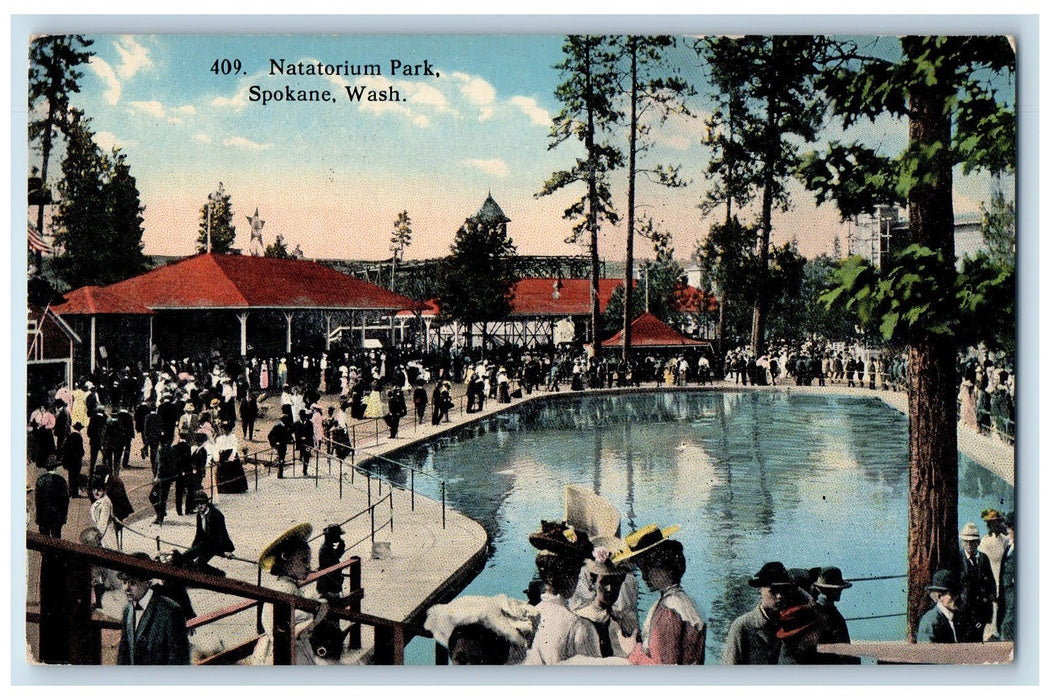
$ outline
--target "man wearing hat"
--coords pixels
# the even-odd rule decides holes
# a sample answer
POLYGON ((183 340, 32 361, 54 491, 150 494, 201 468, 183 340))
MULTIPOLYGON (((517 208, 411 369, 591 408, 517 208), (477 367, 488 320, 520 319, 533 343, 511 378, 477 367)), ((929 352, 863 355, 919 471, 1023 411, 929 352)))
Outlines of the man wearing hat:
POLYGON ((723 649, 722 665, 777 665, 780 656, 781 641, 776 634, 779 624, 780 612, 786 608, 797 588, 782 562, 766 562, 748 582, 749 587, 760 589, 760 600, 756 608, 738 617, 731 623, 723 649))
POLYGON ((83 460, 85 454, 83 438, 80 432, 84 426, 78 421, 73 424, 72 430, 63 443, 61 450, 61 458, 62 466, 67 470, 69 494, 71 498, 80 498, 81 484, 81 475, 83 460))
MULTIPOLYGON (((121 571, 117 576, 122 582, 128 602, 124 610, 117 659, 117 665, 188 665, 190 661, 188 636, 185 618, 179 605, 153 589, 149 578, 141 574, 121 571)), ((151 557, 144 553, 137 553, 131 556, 148 561, 151 557)))
MULTIPOLYGON (((819 643, 850 643, 851 639, 845 619, 836 606, 840 598, 842 591, 852 586, 851 582, 843 579, 841 571, 838 567, 822 567, 814 585, 817 595, 815 602, 817 609, 821 614, 822 625, 819 643)), ((842 664, 859 664, 861 660, 857 657, 842 655, 825 655, 822 662, 842 664)))
POLYGON ((959 579, 955 572, 945 569, 936 571, 926 589, 935 605, 923 615, 919 623, 916 634, 916 641, 930 643, 953 643, 963 641, 958 624, 958 605, 960 586, 959 579))
MULTIPOLYGON (((344 531, 339 524, 329 524, 323 531, 324 541, 319 550, 318 561, 319 570, 323 570, 340 562, 342 556, 345 552, 346 546, 342 537, 344 531)), ((320 596, 330 600, 342 597, 343 589, 343 573, 338 571, 326 575, 318 580, 316 586, 317 591, 320 596)))
POLYGON ((58 461, 55 455, 49 455, 45 472, 36 480, 35 493, 35 519, 41 534, 61 538, 61 531, 67 520, 69 501, 69 493, 66 480, 57 472, 58 461))
POLYGON ((208 560, 217 555, 226 555, 235 549, 227 531, 223 514, 213 505, 205 492, 201 491, 196 494, 197 515, 195 536, 191 546, 184 554, 184 559, 187 564, 204 572, 219 576, 226 576, 224 571, 208 565, 208 560))
POLYGON ((625 548, 612 557, 613 563, 630 562, 639 566, 643 579, 650 589, 659 592, 659 598, 650 609, 641 628, 641 643, 636 645, 627 658, 634 665, 703 665, 705 656, 706 623, 696 606, 681 587, 681 580, 687 568, 682 543, 668 538, 680 528, 676 525, 661 530, 656 524, 651 524, 624 537, 625 548))
POLYGON ((993 602, 993 623, 986 630, 986 637, 992 636, 997 628, 995 621, 999 619, 998 601, 1002 594, 1000 577, 1003 557, 1007 546, 1007 538, 1001 512, 993 508, 987 508, 981 512, 981 517, 987 526, 988 534, 982 537, 978 546, 978 551, 987 555, 996 584, 997 597, 993 602))
POLYGON ((975 523, 966 523, 960 534, 961 545, 959 566, 961 589, 957 630, 960 642, 983 642, 985 626, 993 622, 993 602, 996 598, 997 587, 988 556, 978 550, 980 536, 975 523))

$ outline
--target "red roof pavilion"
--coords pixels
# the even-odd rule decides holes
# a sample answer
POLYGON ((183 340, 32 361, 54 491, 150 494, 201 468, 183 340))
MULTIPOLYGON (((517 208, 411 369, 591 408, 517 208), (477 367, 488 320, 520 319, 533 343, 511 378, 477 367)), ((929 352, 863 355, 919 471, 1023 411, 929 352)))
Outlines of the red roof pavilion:
MULTIPOLYGON (((684 336, 650 313, 646 312, 633 320, 631 325, 632 335, 631 346, 650 348, 710 346, 707 342, 694 340, 684 336)), ((621 330, 610 338, 602 342, 602 347, 623 347, 623 331, 621 330)))
POLYGON ((153 310, 226 309, 361 309, 391 311, 417 307, 416 301, 367 282, 353 278, 316 262, 235 255, 199 254, 105 287, 83 287, 66 295, 67 301, 53 309, 60 315, 134 314, 149 313, 153 310))

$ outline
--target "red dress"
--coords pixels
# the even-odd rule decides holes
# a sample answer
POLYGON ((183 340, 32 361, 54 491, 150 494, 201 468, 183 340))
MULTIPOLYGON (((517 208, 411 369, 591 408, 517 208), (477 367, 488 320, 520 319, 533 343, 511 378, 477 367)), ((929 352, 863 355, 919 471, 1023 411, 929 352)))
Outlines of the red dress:
POLYGON ((693 603, 679 585, 673 585, 660 593, 660 597, 650 610, 642 629, 642 644, 637 644, 627 660, 634 665, 695 665, 704 664, 706 635, 706 624, 693 603))

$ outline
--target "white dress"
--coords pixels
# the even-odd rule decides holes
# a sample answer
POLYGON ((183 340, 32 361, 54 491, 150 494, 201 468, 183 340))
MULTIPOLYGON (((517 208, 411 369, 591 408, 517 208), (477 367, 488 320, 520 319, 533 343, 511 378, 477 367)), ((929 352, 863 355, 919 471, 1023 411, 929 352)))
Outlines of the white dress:
POLYGON ((118 544, 116 539, 115 528, 112 522, 112 514, 113 512, 112 503, 107 494, 98 499, 92 504, 90 513, 94 526, 98 529, 102 536, 101 546, 110 549, 115 550, 119 549, 118 544))
MULTIPOLYGON (((306 628, 310 626, 313 615, 306 611, 296 609, 294 616, 294 623, 296 631, 295 650, 295 665, 315 665, 316 661, 309 640, 309 633, 306 628)), ((273 665, 273 605, 269 603, 263 605, 262 617, 263 635, 258 641, 252 656, 252 665, 273 665)), ((280 592, 307 598, 315 597, 300 589, 293 580, 286 577, 278 577, 275 583, 270 587, 280 592)))
POLYGON ((577 656, 601 658, 600 643, 593 625, 568 609, 566 599, 560 596, 544 593, 541 597, 541 601, 536 607, 540 617, 540 621, 531 646, 525 656, 523 665, 551 665, 560 663, 577 656))

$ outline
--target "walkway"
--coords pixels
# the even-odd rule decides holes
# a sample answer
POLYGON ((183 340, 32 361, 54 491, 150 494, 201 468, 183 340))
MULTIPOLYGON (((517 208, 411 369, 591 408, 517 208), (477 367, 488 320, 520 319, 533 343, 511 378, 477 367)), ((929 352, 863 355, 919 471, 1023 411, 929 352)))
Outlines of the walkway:
MULTIPOLYGON (((380 527, 374 539, 390 543, 390 558, 371 560, 371 516, 368 512, 344 526, 348 552, 362 557, 363 612, 395 620, 416 619, 448 580, 483 555, 488 539, 481 525, 448 508, 443 529, 441 504, 416 494, 413 511, 409 491, 393 489, 393 529, 380 527)), ((343 497, 339 496, 338 464, 322 464, 318 479, 297 477, 279 480, 262 472, 256 493, 250 474, 248 494, 219 494, 216 499, 237 549, 232 560, 215 559, 211 562, 235 578, 257 583, 257 555, 276 536, 298 522, 311 522, 316 537, 327 524, 342 521, 369 508, 368 481, 359 473, 352 488, 344 481, 343 497)), ((147 502, 151 472, 139 457, 136 438, 131 466, 121 473, 136 511, 124 536, 124 551, 157 553, 159 536, 161 552, 190 546, 195 532, 194 515, 177 516, 172 505, 163 525, 152 525, 153 513, 147 502)), ((369 455, 383 455, 491 415, 511 406, 550 395, 541 391, 507 405, 487 400, 483 411, 466 415, 459 399, 451 421, 433 427, 428 419, 416 426, 411 415, 402 421, 401 437, 391 440, 371 422, 357 424, 358 464, 369 455)), ((1014 481, 1013 448, 994 439, 959 428, 959 449, 1012 485, 1014 481)), ((793 385, 743 387, 727 381, 703 387, 689 386, 686 390, 750 390, 877 397, 906 414, 907 393, 851 388, 838 385, 801 387, 793 385)), ((215 624, 211 631, 200 630, 193 641, 205 654, 253 636, 255 612, 249 611, 215 624)), ((75 540, 82 529, 91 525, 87 498, 72 501, 64 538, 75 540)), ((240 600, 194 589, 190 595, 198 615, 236 603, 240 600)), ((248 450, 264 449, 265 437, 277 414, 272 396, 248 450)), ((362 651, 343 663, 368 663, 373 631, 362 629, 362 651)), ((119 619, 124 597, 119 593, 105 595, 105 612, 119 619)), ((29 553, 29 606, 35 605, 37 554, 29 553)), ((115 659, 116 632, 104 634, 104 659, 115 659)), ((372 479, 372 504, 389 494, 389 486, 372 479)), ((374 511, 377 527, 391 518, 389 501, 374 511)), ((597 393, 623 393, 639 389, 598 389, 597 393)), ((33 485, 37 471, 27 464, 28 484, 33 485)), ((27 517, 32 522, 32 494, 27 492, 27 517)), ((561 391, 558 395, 571 396, 588 392, 561 391)), ((325 409, 338 397, 323 397, 325 409)), ((269 575, 264 573, 261 584, 266 585, 269 575)), ((320 541, 313 541, 315 557, 320 541)), ((653 391, 651 383, 640 390, 653 391)))

